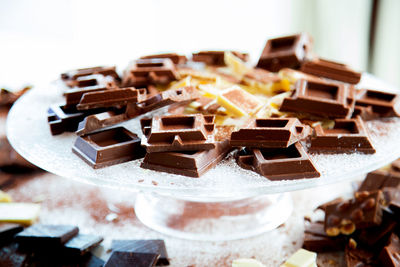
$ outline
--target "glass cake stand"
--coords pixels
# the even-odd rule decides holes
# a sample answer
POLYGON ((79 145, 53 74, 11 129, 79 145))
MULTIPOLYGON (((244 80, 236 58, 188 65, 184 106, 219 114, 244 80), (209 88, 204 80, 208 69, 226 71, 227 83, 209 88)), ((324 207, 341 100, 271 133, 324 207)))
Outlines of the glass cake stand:
MULTIPOLYGON (((356 177, 381 167, 400 157, 400 118, 391 118, 366 122, 377 154, 367 155, 357 153, 329 155, 311 154, 310 157, 321 174, 321 178, 279 181, 271 181, 253 172, 241 168, 236 164, 232 154, 222 162, 199 178, 192 178, 148 170, 140 168, 141 159, 99 169, 93 169, 73 153, 71 149, 76 137, 75 133, 66 133, 56 136, 51 136, 47 120, 47 109, 52 104, 63 102, 62 87, 57 81, 49 85, 37 86, 19 99, 11 109, 7 122, 7 135, 10 142, 17 152, 38 167, 55 174, 82 182, 124 190, 139 192, 135 202, 135 211, 138 218, 146 225, 160 232, 177 237, 198 240, 226 240, 250 237, 275 228, 287 220, 293 208, 289 191, 304 189, 337 182, 356 177)), ((388 91, 396 92, 396 89, 365 72, 359 87, 382 89, 388 91)), ((121 124, 136 134, 141 135, 139 118, 121 124)))

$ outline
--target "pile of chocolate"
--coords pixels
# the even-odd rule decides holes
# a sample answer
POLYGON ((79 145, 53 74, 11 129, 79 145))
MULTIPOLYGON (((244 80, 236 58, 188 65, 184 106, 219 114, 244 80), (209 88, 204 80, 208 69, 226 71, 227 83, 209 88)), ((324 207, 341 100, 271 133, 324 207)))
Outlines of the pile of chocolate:
POLYGON ((122 74, 118 74, 115 67, 98 67, 74 70, 62 74, 61 78, 65 85, 65 103, 50 107, 48 117, 50 128, 53 135, 73 130, 78 136, 72 150, 95 169, 144 157, 141 167, 155 170, 194 177, 198 177, 223 159, 235 147, 239 148, 235 155, 240 166, 254 171, 272 180, 320 177, 307 153, 376 153, 363 121, 380 118, 398 116, 398 95, 368 88, 355 88, 362 75, 342 64, 321 59, 313 55, 311 36, 304 34, 269 39, 255 68, 249 63, 247 54, 234 51, 204 51, 193 54, 190 61, 186 56, 172 53, 146 56, 132 62, 122 74), (141 116, 142 138, 122 127, 109 127, 141 116), (153 112, 167 106, 166 114, 157 117, 153 112))
POLYGON ((339 198, 324 204, 317 208, 325 211, 325 220, 312 222, 307 220, 303 248, 316 252, 320 252, 345 251, 346 266, 350 267, 361 266, 400 266, 400 242, 399 238, 400 230, 400 225, 398 224, 400 217, 400 160, 393 163, 390 170, 379 170, 369 173, 358 189, 354 194, 354 198, 347 200, 339 198))
POLYGON ((111 246, 111 254, 106 262, 96 256, 91 252, 103 241, 102 237, 84 234, 79 233, 78 227, 69 225, 54 225, 36 224, 25 229, 21 226, 16 224, 2 224, 0 227, 0 266, 11 266, 15 267, 34 266, 79 266, 102 267, 127 266, 148 267, 164 265, 169 265, 168 254, 163 240, 113 240, 111 246))

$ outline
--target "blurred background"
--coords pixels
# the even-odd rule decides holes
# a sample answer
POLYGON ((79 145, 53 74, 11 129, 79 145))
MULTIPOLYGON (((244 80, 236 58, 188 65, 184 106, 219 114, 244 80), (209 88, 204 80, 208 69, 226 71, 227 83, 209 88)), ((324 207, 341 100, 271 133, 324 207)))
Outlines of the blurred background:
POLYGON ((196 1, 172 0, 166 1, 156 0, 138 1, 60 0, 56 1, 46 0, 0 0, 0 87, 18 88, 28 83, 34 85, 45 84, 54 79, 63 71, 74 68, 98 65, 116 64, 122 68, 131 60, 139 56, 159 52, 174 51, 188 54, 192 52, 207 49, 230 49, 249 52, 253 61, 257 61, 268 38, 305 31, 310 33, 314 39, 315 52, 322 57, 346 63, 358 70, 371 72, 386 81, 400 87, 400 1, 396 0, 267 0, 260 1, 208 0, 196 1))

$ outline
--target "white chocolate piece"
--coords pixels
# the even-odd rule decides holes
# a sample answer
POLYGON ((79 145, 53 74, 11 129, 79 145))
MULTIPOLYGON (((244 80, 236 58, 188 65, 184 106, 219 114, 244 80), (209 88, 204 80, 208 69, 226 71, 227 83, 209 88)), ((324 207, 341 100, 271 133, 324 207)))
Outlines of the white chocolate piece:
POLYGON ((265 267, 265 265, 258 261, 254 259, 247 258, 243 258, 241 259, 237 259, 232 262, 232 267, 265 267))
POLYGON ((39 218, 40 204, 30 203, 0 203, 0 222, 18 223, 28 225, 32 224, 39 218))
POLYGON ((290 257, 281 267, 312 267, 316 266, 316 263, 317 253, 313 252, 304 249, 300 249, 290 257))
POLYGON ((11 202, 12 200, 11 196, 10 196, 6 193, 0 190, 0 202, 11 202))

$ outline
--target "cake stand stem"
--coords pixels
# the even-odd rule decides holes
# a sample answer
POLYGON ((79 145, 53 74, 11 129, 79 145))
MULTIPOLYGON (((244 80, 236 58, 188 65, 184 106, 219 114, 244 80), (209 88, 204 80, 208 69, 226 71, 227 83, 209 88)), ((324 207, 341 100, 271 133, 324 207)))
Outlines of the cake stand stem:
POLYGON ((290 193, 274 194, 264 195, 231 201, 215 202, 200 202, 196 201, 179 199, 154 193, 139 193, 136 200, 135 207, 136 216, 145 225, 161 233, 175 237, 192 240, 216 241, 240 239, 258 235, 276 228, 287 220, 292 212, 293 207, 290 193))

